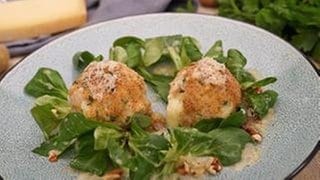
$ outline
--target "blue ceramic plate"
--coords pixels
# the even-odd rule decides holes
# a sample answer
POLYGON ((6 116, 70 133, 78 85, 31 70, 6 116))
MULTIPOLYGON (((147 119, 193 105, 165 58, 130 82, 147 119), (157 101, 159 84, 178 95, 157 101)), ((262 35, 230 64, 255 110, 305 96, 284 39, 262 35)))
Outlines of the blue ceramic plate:
POLYGON ((58 70, 69 86, 76 76, 71 60, 74 53, 80 50, 88 50, 108 57, 108 49, 114 40, 121 36, 130 35, 141 37, 148 37, 175 34, 189 35, 198 39, 203 46, 201 50, 206 51, 214 41, 221 39, 225 48, 237 48, 249 59, 247 67, 256 69, 264 76, 274 76, 278 77, 278 82, 271 87, 279 93, 279 99, 275 109, 275 119, 267 129, 267 133, 261 146, 261 158, 259 162, 240 171, 225 169, 216 179, 283 179, 295 171, 314 149, 320 137, 320 84, 319 77, 312 67, 302 55, 286 42, 267 32, 247 24, 218 17, 189 14, 151 14, 120 19, 106 22, 82 29, 61 38, 45 46, 26 58, 6 75, 0 82, 0 175, 5 179, 71 179, 76 177, 68 168, 69 155, 65 157, 57 163, 51 164, 44 158, 32 153, 31 150, 43 141, 42 134, 29 112, 33 104, 34 99, 26 95, 23 91, 25 85, 40 67, 48 67, 58 70))

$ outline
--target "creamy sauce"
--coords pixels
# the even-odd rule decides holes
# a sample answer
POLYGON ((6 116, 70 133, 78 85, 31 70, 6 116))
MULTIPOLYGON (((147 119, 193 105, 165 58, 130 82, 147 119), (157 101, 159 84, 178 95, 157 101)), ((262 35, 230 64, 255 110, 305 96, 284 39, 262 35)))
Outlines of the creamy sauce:
POLYGON ((247 69, 247 70, 252 76, 258 80, 262 79, 264 77, 262 75, 258 70, 254 69, 247 69))
POLYGON ((234 170, 239 171, 248 166, 255 164, 259 160, 260 156, 260 149, 259 145, 255 145, 255 144, 250 143, 246 145, 244 150, 243 150, 241 158, 242 158, 241 161, 229 167, 230 168, 234 170))
MULTIPOLYGON (((254 164, 257 163, 260 158, 261 151, 261 147, 259 144, 255 145, 257 144, 248 143, 245 147, 242 153, 241 159, 242 160, 237 163, 233 165, 228 167, 234 170, 239 171, 246 167, 254 164)), ((270 109, 268 113, 262 120, 255 124, 254 125, 254 126, 259 133, 264 137, 264 136, 269 125, 270 125, 274 118, 274 109, 270 109)))
POLYGON ((104 180, 103 177, 99 177, 99 176, 88 173, 79 173, 78 178, 77 176, 77 180, 104 180))

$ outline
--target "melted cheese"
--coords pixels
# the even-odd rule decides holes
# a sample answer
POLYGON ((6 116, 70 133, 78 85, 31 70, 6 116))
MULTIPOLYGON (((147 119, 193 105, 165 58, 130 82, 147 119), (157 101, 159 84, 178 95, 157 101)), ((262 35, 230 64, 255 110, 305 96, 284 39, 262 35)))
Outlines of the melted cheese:
POLYGON ((167 109, 167 122, 169 127, 177 127, 179 124, 181 114, 183 111, 183 102, 180 96, 182 95, 177 95, 173 97, 169 96, 169 101, 167 109))

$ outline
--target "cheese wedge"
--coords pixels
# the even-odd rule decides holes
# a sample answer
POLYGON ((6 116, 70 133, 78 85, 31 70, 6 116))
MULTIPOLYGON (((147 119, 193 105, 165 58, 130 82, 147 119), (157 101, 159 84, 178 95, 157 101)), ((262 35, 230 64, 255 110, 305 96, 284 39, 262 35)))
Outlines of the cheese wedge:
POLYGON ((0 42, 4 42, 41 36, 42 35, 48 35, 81 26, 86 22, 86 5, 84 0, 20 0, 4 3, 0 3, 0 42))
POLYGON ((8 50, 4 45, 0 44, 0 75, 1 77, 1 72, 5 71, 8 67, 9 57, 10 59, 8 50))

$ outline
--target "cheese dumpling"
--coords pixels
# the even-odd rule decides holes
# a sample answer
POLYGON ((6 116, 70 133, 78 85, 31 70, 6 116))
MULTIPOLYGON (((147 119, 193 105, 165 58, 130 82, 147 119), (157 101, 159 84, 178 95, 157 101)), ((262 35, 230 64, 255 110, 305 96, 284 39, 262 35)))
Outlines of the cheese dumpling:
POLYGON ((127 119, 135 113, 150 114, 151 112, 151 105, 146 96, 146 86, 142 77, 124 64, 118 62, 107 60, 109 61, 95 62, 91 63, 82 73, 78 79, 73 84, 69 91, 69 101, 75 111, 83 113, 87 118, 97 119, 95 120, 102 121, 113 122, 121 126, 124 126, 128 124, 127 119))
POLYGON ((239 83, 237 81, 225 66, 210 58, 205 58, 194 63, 180 71, 170 85, 170 89, 168 98, 167 115, 167 124, 172 127, 179 126, 191 126, 203 119, 218 118, 226 118, 234 111, 241 101, 241 91, 239 83))

